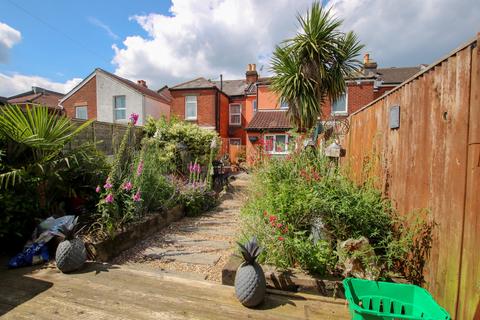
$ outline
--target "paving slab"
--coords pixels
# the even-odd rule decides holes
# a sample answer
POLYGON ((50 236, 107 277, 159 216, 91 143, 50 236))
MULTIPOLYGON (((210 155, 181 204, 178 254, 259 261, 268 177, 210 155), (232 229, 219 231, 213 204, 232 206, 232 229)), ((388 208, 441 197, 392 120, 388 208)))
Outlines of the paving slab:
POLYGON ((198 247, 218 249, 227 249, 231 247, 231 244, 227 241, 212 240, 198 239, 191 238, 186 236, 177 235, 173 234, 175 235, 166 236, 165 241, 173 245, 177 244, 183 247, 198 247))

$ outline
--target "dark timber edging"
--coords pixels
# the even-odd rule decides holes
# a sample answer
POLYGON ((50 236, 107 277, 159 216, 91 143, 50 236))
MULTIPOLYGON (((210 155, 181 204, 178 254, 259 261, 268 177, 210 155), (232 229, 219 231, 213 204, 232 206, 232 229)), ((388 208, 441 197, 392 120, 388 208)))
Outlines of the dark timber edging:
MULTIPOLYGON (((316 294, 328 297, 345 298, 343 285, 342 284, 342 279, 330 277, 321 278, 317 278, 297 270, 281 271, 278 270, 272 266, 262 265, 265 275, 267 283, 267 287, 287 291, 310 293, 316 294)), ((233 254, 222 270, 222 284, 233 286, 236 272, 243 259, 233 254)))
POLYGON ((133 225, 128 229, 119 233, 113 238, 106 239, 95 243, 86 243, 87 249, 94 260, 102 262, 107 262, 117 256, 122 252, 136 245, 140 241, 161 230, 173 222, 179 220, 184 217, 185 214, 183 205, 179 205, 164 212, 153 215, 143 222, 133 225))

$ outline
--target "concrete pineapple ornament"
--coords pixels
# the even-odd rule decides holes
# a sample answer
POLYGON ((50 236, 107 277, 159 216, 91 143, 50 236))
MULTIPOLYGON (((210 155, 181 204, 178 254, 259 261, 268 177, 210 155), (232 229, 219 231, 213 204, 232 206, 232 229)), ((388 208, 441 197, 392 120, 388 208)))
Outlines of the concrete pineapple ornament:
POLYGON ((78 231, 78 222, 77 224, 78 216, 72 222, 61 226, 55 234, 65 239, 57 247, 55 259, 56 261, 57 268, 64 273, 72 272, 81 268, 86 260, 86 249, 83 241, 77 237, 78 231))
POLYGON ((254 307, 260 304, 264 300, 266 289, 266 282, 264 273, 260 265, 256 262, 256 258, 258 257, 262 250, 258 245, 255 237, 254 237, 244 245, 238 243, 244 260, 237 270, 235 278, 235 292, 238 299, 245 307, 254 307))

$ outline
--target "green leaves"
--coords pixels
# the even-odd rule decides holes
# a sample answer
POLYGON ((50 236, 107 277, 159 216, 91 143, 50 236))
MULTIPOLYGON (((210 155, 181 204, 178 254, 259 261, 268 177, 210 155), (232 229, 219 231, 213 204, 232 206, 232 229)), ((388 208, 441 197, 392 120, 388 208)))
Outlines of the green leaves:
POLYGON ((361 62, 356 58, 363 47, 359 42, 357 36, 352 32, 344 33, 340 31, 342 21, 333 17, 330 11, 323 9, 320 3, 315 2, 304 17, 300 15, 297 18, 301 31, 294 38, 286 40, 275 49, 271 62, 271 69, 275 75, 272 80, 271 89, 278 93, 282 102, 287 102, 290 108, 288 113, 292 123, 298 128, 311 128, 316 122, 317 118, 322 114, 321 107, 328 100, 334 100, 341 96, 346 90, 345 78, 349 77, 360 68, 361 62))
POLYGON ((58 158, 64 147, 72 138, 92 122, 88 121, 79 126, 74 125, 68 118, 51 112, 47 107, 40 106, 31 108, 27 107, 24 111, 18 106, 12 105, 1 108, 0 119, 0 138, 6 143, 6 158, 3 162, 3 171, 0 175, 0 188, 5 188, 12 186, 21 181, 22 177, 34 172, 43 175, 49 170, 61 161, 65 162, 69 167, 69 159, 65 157, 58 159, 58 158))

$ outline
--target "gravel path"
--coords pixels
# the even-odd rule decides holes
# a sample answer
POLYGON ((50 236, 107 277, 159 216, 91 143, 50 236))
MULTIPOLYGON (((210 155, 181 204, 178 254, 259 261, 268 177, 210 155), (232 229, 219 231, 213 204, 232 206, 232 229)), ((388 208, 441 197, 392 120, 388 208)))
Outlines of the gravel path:
POLYGON ((240 173, 232 183, 232 191, 225 195, 225 199, 214 209, 197 217, 186 217, 179 221, 172 224, 157 234, 144 240, 131 249, 124 252, 113 261, 116 264, 120 264, 137 269, 145 269, 151 271, 168 273, 194 279, 204 279, 221 283, 221 275, 222 269, 234 249, 239 225, 239 213, 245 198, 244 192, 248 183, 248 175, 240 173))

